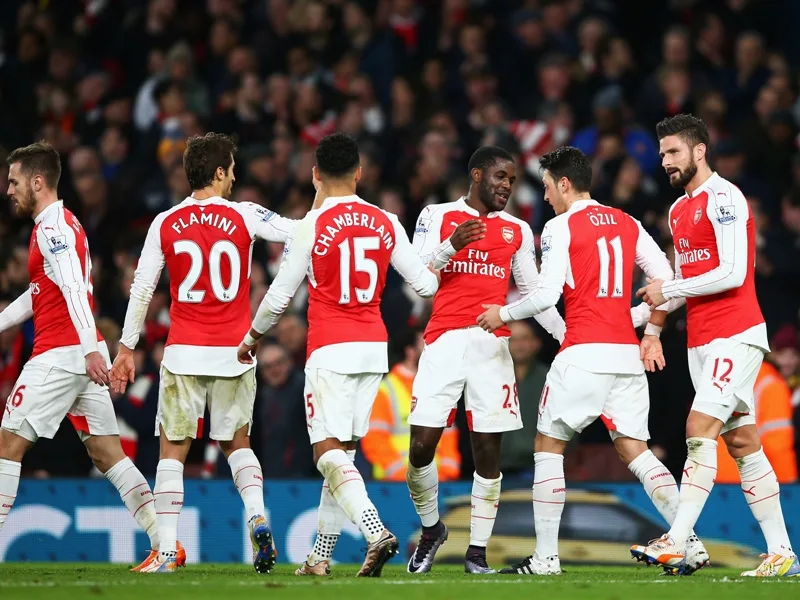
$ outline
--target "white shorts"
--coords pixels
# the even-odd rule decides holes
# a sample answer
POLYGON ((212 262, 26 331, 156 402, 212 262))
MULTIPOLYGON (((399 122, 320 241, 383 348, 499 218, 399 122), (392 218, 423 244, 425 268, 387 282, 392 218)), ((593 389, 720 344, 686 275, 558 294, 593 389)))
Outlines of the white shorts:
POLYGON ((438 428, 450 426, 455 418, 458 400, 464 395, 467 421, 470 431, 489 433, 512 431, 523 427, 516 388, 515 375, 507 337, 498 337, 477 327, 447 331, 430 344, 426 344, 419 362, 419 368, 412 387, 412 410, 408 420, 410 425, 438 428))
POLYGON ((342 442, 355 441, 366 436, 369 429, 369 421, 373 405, 384 374, 376 373, 344 374, 317 368, 305 368, 306 377, 304 394, 306 406, 306 418, 311 445, 329 438, 335 438, 342 442))
POLYGON ((232 441, 235 432, 247 424, 249 433, 251 425, 256 390, 255 369, 251 369, 238 376, 230 377, 183 375, 174 374, 162 365, 160 372, 159 397, 155 428, 156 436, 160 435, 159 426, 163 427, 168 440, 173 441, 181 441, 189 438, 196 439, 203 438, 203 420, 206 406, 208 406, 210 418, 210 438, 219 441, 232 441))
POLYGON ((34 442, 40 437, 52 439, 58 430, 66 415, 83 441, 91 435, 119 435, 118 425, 108 389, 95 383, 86 375, 76 374, 46 364, 29 362, 25 365, 7 401, 2 421, 3 428, 34 442))
POLYGON ((696 393, 692 410, 712 416, 723 422, 722 433, 747 425, 755 424, 754 387, 763 359, 764 353, 760 348, 731 339, 717 339, 703 346, 688 349, 688 363, 691 379, 696 393))
POLYGON ((540 400, 537 428, 543 435, 568 442, 575 433, 579 433, 599 417, 603 420, 613 440, 619 437, 627 437, 644 441, 648 441, 649 390, 646 374, 613 374, 588 372, 575 366, 556 361, 552 363, 540 400))

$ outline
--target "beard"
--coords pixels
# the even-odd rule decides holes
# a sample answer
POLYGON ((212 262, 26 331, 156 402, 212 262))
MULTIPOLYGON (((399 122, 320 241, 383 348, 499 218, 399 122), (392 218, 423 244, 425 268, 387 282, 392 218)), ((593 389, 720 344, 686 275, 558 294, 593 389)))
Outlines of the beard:
POLYGON ((697 174, 697 166, 692 160, 684 171, 679 170, 677 179, 674 179, 670 174, 670 183, 673 188, 685 188, 692 179, 697 174))
POLYGON ((20 217, 27 217, 32 215, 35 208, 35 202, 32 191, 29 189, 22 193, 16 193, 14 199, 15 205, 14 207, 16 215, 20 217))

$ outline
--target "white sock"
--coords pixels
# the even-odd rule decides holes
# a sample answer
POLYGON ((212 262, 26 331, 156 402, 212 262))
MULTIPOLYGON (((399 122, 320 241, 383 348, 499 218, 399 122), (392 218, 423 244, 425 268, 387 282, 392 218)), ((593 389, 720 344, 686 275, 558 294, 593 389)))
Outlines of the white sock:
POLYGON ((502 474, 497 479, 487 479, 482 477, 475 471, 474 476, 471 499, 470 546, 486 547, 491 536, 497 513, 501 488, 502 474))
POLYGON ((736 460, 740 474, 742 490, 753 514, 760 526, 767 543, 768 553, 777 553, 785 556, 793 554, 781 508, 779 483, 772 467, 762 448, 756 452, 736 460))
POLYGON ((384 528, 376 509, 368 497, 362 476, 342 449, 329 450, 321 456, 317 464, 318 469, 329 483, 331 493, 350 520, 359 526, 362 533, 370 544, 378 541, 384 528))
MULTIPOLYGON (((658 511, 670 527, 673 523, 678 509, 680 496, 678 486, 672 474, 655 456, 650 450, 646 450, 631 462, 628 466, 629 470, 640 480, 648 496, 658 511)), ((692 530, 690 537, 695 534, 692 530)))
POLYGON ((669 534, 679 548, 683 548, 695 525, 710 494, 714 484, 717 471, 717 444, 716 440, 701 438, 687 438, 687 457, 683 473, 679 496, 679 506, 669 534))
POLYGON ((263 478, 261 466, 252 449, 244 448, 232 452, 227 459, 233 475, 233 480, 245 507, 247 522, 255 515, 264 515, 265 511, 263 488, 263 478))
MULTIPOLYGON (((307 559, 308 565, 314 565, 324 560, 331 560, 336 545, 347 517, 331 493, 329 483, 325 480, 322 487, 318 517, 318 530, 314 546, 307 559)), ((356 450, 347 450, 346 454, 350 462, 354 462, 356 450)))
POLYGON ((160 540, 159 551, 162 560, 170 557, 174 557, 176 552, 179 515, 184 503, 184 487, 183 476, 184 466, 180 461, 172 459, 161 459, 158 464, 154 491, 156 515, 160 540))
POLYGON ((538 452, 534 454, 535 469, 532 490, 533 506, 536 541, 535 555, 542 559, 558 555, 558 533, 562 514, 566 498, 566 492, 563 463, 564 459, 563 455, 552 453, 538 452))
POLYGON ((438 473, 436 462, 432 461, 429 465, 419 468, 415 467, 409 462, 406 479, 412 501, 424 527, 432 527, 440 521, 438 506, 438 473))
POLYGON ((0 529, 1 531, 7 516, 13 506, 17 493, 19 482, 22 463, 4 459, 0 459, 0 529))
POLYGON ((149 536, 152 550, 159 550, 159 538, 153 493, 148 483, 129 457, 125 457, 106 472, 105 476, 120 494, 122 501, 139 525, 149 536))

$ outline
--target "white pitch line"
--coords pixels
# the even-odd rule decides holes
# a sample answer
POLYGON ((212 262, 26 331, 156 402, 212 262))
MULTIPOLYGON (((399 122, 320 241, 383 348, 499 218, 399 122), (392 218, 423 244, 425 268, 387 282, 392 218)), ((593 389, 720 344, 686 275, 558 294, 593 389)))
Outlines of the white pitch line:
MULTIPOLYGON (((390 585, 487 584, 495 585, 512 584, 582 585, 603 584, 637 584, 679 584, 680 579, 628 580, 611 579, 605 580, 540 577, 520 578, 475 579, 467 581, 430 579, 415 579, 403 580, 381 579, 373 581, 373 585, 390 585)), ((145 575, 143 579, 137 577, 124 580, 110 581, 73 581, 59 582, 55 581, 35 582, 0 582, 0 589, 27 588, 43 588, 67 586, 76 587, 103 587, 143 585, 148 586, 199 586, 212 582, 194 579, 185 581, 166 581, 162 578, 151 578, 147 583, 143 582, 148 579, 145 575)), ((264 580, 245 580, 222 582, 213 582, 236 587, 299 587, 319 584, 317 579, 287 582, 264 580)), ((337 579, 320 582, 324 585, 361 585, 360 581, 354 579, 337 579)), ((787 585, 799 585, 800 580, 780 579, 763 579, 757 584, 772 583, 787 585)), ((746 580, 725 578, 709 580, 715 584, 733 583, 746 583, 746 580)))

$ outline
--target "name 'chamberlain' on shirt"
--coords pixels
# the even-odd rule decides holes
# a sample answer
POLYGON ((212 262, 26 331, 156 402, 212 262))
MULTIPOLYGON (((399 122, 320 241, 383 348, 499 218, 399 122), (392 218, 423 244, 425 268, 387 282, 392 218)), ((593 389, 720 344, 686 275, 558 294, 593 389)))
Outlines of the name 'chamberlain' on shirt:
POLYGON ((315 243, 314 249, 314 253, 319 256, 326 255, 332 243, 344 227, 364 227, 372 230, 376 232, 383 242, 387 250, 391 249, 394 246, 393 231, 387 231, 383 224, 376 226, 375 217, 364 213, 354 212, 347 212, 333 218, 333 225, 327 225, 323 228, 326 233, 321 234, 315 243))

